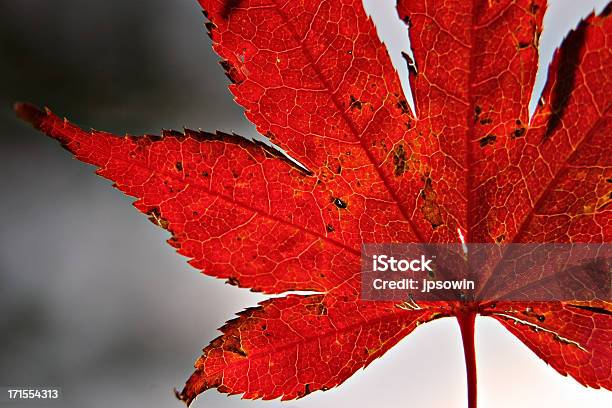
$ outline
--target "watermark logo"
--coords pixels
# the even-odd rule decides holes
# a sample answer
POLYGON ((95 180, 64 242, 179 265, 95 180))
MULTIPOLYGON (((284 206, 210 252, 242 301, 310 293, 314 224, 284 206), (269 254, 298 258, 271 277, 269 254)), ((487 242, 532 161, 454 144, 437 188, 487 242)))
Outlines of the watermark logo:
POLYGON ((365 300, 398 301, 414 300, 429 301, 467 301, 502 300, 525 301, 575 301, 612 300, 612 244, 579 244, 363 244, 361 256, 361 298, 365 300))
POLYGON ((415 272, 420 271, 433 271, 430 266, 433 259, 428 259, 425 255, 421 255, 420 259, 397 259, 393 256, 389 256, 382 254, 384 255, 372 255, 372 261, 373 271, 387 272, 385 271, 402 272, 411 271, 415 272))

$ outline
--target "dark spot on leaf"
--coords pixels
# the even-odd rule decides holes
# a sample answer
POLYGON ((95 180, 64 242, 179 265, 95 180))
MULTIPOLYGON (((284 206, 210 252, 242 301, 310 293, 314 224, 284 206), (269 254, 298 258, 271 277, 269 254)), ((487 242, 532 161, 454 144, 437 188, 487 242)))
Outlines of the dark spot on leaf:
POLYGON ((341 174, 342 170, 342 169, 341 165, 338 165, 336 171, 337 174, 341 174))
POLYGON ((161 217, 161 215, 160 211, 158 207, 153 207, 146 213, 148 216, 150 221, 164 229, 167 229, 169 224, 168 221, 161 217))
POLYGON ((404 99, 400 99, 397 104, 396 106, 402 111, 402 114, 408 114, 409 112, 409 106, 406 100, 404 99))
POLYGON ((526 131, 525 127, 517 127, 512 133, 511 137, 514 138, 518 138, 524 136, 524 135, 526 132, 526 131))
POLYGON ((169 184, 168 180, 164 180, 163 183, 168 189, 168 190, 170 193, 174 192, 174 188, 169 184))
POLYGON ((222 67, 224 68, 225 74, 230 81, 235 84, 240 84, 243 80, 243 74, 234 66, 228 61, 224 60, 219 62, 222 67))
POLYGON ((492 119, 488 118, 482 118, 484 119, 480 119, 480 124, 483 125, 487 125, 492 123, 492 119))
POLYGON ((309 312, 314 313, 319 316, 327 315, 328 311, 327 312, 327 307, 322 303, 318 303, 316 304, 312 304, 306 305, 306 308, 309 312))
POLYGON ((203 177, 209 177, 209 173, 205 171, 201 173, 203 177))
POLYGON ((235 277, 229 277, 226 281, 227 284, 234 286, 239 286, 239 280, 235 277))
POLYGON ((503 234, 499 235, 499 236, 495 238, 495 240, 497 243, 501 243, 505 239, 505 235, 503 234))
POLYGON ((538 321, 543 322, 544 322, 546 318, 545 317, 544 315, 538 315, 537 317, 538 321))
POLYGON ((406 24, 408 28, 410 28, 412 24, 411 20, 409 16, 404 16, 402 20, 406 24))
POLYGON ((247 357, 247 353, 243 350, 242 345, 240 340, 237 336, 231 335, 227 335, 221 339, 223 339, 223 350, 231 353, 239 355, 243 357, 247 357))
POLYGON ((399 144, 394 150, 393 160, 394 164, 394 175, 399 176, 403 175, 406 170, 407 165, 406 158, 406 153, 404 149, 403 144, 399 144))
POLYGON ((361 110, 362 108, 362 102, 358 100, 352 95, 350 97, 350 108, 352 109, 356 109, 361 110))
POLYGON ((482 112, 482 108, 480 106, 476 105, 474 109, 474 122, 478 122, 480 115, 482 112))
POLYGON ((304 396, 309 395, 311 393, 310 384, 305 384, 304 392, 304 396))
POLYGON ((496 140, 496 135, 490 134, 484 137, 479 140, 480 147, 485 147, 485 146, 494 144, 496 140))
POLYGON ((183 169, 183 167, 182 162, 178 161, 179 162, 176 162, 175 166, 177 171, 181 172, 183 169))
POLYGON ((431 224, 434 230, 442 224, 442 218, 441 213, 439 207, 437 203, 437 194, 434 190, 432 186, 432 179, 428 176, 422 180, 424 180, 424 186, 421 191, 420 195, 423 200, 423 204, 420 208, 426 220, 431 224))
POLYGON ((534 2, 533 1, 530 5, 530 13, 534 15, 538 12, 540 8, 539 5, 534 2))
POLYGON ((221 17, 226 20, 228 19, 228 18, 234 10, 234 9, 238 7, 242 1, 243 0, 225 0, 222 11, 221 12, 221 17))
POLYGON ((340 198, 333 198, 333 202, 335 206, 341 209, 346 209, 347 207, 347 203, 340 198))
POLYGON ((531 42, 521 41, 518 44, 517 48, 520 50, 530 47, 532 43, 531 42))
POLYGON ((327 232, 331 232, 330 233, 335 231, 334 227, 330 224, 327 224, 326 228, 327 232))
POLYGON ((205 23, 205 26, 207 30, 209 37, 211 37, 211 34, 214 29, 218 27, 214 24, 215 23, 209 21, 205 23))
POLYGON ((328 313, 327 308, 324 304, 320 303, 318 308, 317 311, 319 315, 327 315, 328 313))
POLYGON ((404 59, 405 59, 409 73, 410 74, 415 76, 418 75, 418 70, 416 64, 412 58, 411 58, 407 53, 403 52, 401 54, 404 59))

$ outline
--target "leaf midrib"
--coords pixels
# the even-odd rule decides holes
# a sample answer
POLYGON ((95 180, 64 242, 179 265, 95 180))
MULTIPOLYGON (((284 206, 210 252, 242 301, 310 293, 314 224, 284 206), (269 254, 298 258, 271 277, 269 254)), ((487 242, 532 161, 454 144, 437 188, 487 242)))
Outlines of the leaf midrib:
POLYGON ((381 170, 372 154, 364 144, 362 136, 368 126, 364 126, 364 132, 359 133, 353 121, 347 115, 331 86, 325 79, 315 60, 311 54, 308 48, 300 38, 290 20, 283 11, 277 0, 271 0, 274 5, 274 9, 285 23, 290 33, 294 40, 300 47, 303 53, 315 72, 316 76, 323 85, 324 89, 326 90, 340 115, 347 125, 349 129, 365 153, 372 166, 376 171, 391 198, 396 204, 400 212, 404 219, 409 225, 419 242, 425 242, 424 238, 410 216, 408 212, 391 186, 388 179, 381 170))

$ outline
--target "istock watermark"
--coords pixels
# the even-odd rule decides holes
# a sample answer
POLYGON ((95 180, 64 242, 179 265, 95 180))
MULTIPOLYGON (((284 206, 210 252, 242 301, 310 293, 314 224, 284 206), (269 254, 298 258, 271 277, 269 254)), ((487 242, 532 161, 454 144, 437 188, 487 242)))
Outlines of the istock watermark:
POLYGON ((382 272, 389 271, 399 271, 404 272, 409 270, 414 272, 419 271, 433 271, 430 266, 433 259, 428 259, 425 255, 421 255, 421 259, 396 259, 392 256, 382 255, 372 255, 373 263, 373 270, 382 272))
POLYGON ((362 245, 361 262, 361 299, 374 301, 439 300, 445 301, 460 300, 573 301, 612 300, 612 244, 572 244, 368 244, 362 245))

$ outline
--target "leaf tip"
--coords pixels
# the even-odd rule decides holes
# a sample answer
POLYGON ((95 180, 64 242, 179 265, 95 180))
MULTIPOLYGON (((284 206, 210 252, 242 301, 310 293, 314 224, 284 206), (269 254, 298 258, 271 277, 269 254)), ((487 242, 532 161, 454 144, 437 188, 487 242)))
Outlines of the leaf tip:
POLYGON ((186 391, 184 388, 181 392, 176 388, 174 388, 174 393, 176 398, 185 403, 186 406, 189 407, 194 398, 187 395, 186 391))
POLYGON ((40 125, 43 120, 47 116, 45 112, 33 105, 28 103, 17 102, 12 106, 18 118, 32 124, 35 128, 40 129, 40 125))

